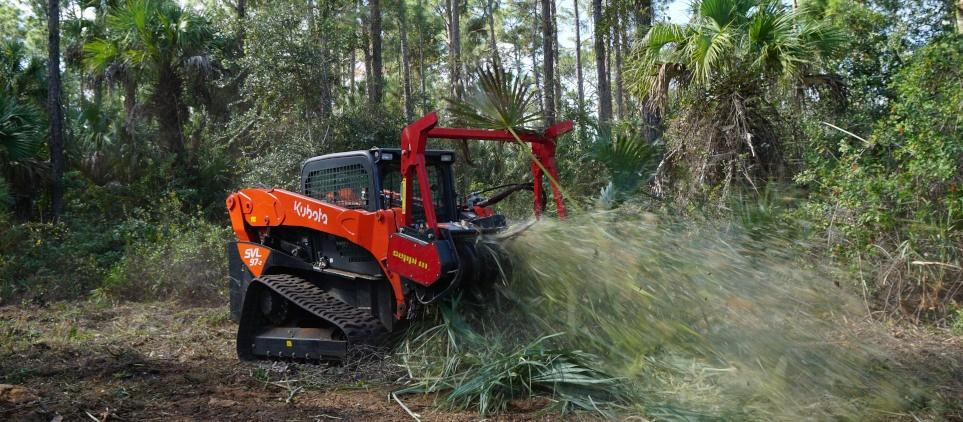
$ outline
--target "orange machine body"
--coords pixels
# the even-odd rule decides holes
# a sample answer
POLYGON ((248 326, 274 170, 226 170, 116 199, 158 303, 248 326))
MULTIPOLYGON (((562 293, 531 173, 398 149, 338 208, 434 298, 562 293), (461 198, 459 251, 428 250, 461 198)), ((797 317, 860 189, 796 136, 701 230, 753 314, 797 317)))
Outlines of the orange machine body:
POLYGON ((259 238, 259 230, 280 226, 296 226, 327 233, 347 240, 363 248, 372 254, 378 262, 391 285, 400 314, 404 307, 404 301, 400 275, 390 270, 387 265, 389 253, 389 236, 399 230, 396 217, 401 211, 396 208, 374 211, 343 208, 296 193, 280 189, 265 189, 253 188, 239 191, 230 195, 226 201, 233 229, 239 242, 256 242, 259 238))

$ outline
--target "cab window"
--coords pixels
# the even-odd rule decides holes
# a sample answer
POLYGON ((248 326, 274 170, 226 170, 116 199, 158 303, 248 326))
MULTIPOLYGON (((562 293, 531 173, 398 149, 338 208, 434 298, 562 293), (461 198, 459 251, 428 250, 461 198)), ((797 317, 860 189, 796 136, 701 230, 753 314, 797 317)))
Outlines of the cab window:
MULTIPOLYGON (((383 169, 381 183, 382 190, 381 195, 383 208, 390 208, 401 207, 401 175, 399 166, 394 166, 383 169)), ((449 215, 444 183, 444 171, 437 165, 427 165, 426 169, 431 191, 432 201, 436 211, 436 215, 441 221, 449 215)), ((425 222, 423 203, 416 176, 409 180, 412 185, 412 197, 409 202, 415 222, 425 222)))

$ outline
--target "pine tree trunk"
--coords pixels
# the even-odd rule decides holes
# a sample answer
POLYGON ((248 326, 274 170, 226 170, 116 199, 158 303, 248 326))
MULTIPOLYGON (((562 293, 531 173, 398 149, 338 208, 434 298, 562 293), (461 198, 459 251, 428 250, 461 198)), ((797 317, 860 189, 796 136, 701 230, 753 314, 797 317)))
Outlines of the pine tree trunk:
POLYGON ((599 100, 598 109, 598 115, 600 124, 605 124, 611 122, 612 116, 611 89, 609 83, 608 70, 606 64, 606 43, 605 34, 607 30, 603 21, 602 0, 592 0, 593 10, 594 40, 595 55, 597 75, 597 95, 599 100))
POLYGON ((355 93, 356 86, 356 80, 355 69, 357 58, 356 51, 357 53, 356 45, 352 44, 349 58, 348 73, 349 81, 350 79, 348 90, 349 98, 353 98, 355 93))
MULTIPOLYGON (((419 40, 418 51, 420 87, 420 90, 422 114, 426 114, 429 112, 428 97, 426 86, 426 79, 424 50, 426 42, 425 40, 424 27, 423 25, 418 25, 419 40)), ((423 13, 424 9, 423 8, 422 0, 418 0, 418 8, 416 12, 416 22, 424 22, 423 13)))
POLYGON ((48 0, 48 96, 49 144, 51 163, 51 207, 54 221, 59 221, 64 212, 64 204, 63 199, 64 189, 63 178, 65 167, 63 124, 63 117, 61 105, 60 46, 60 0, 48 0))
POLYGON ((360 12, 361 26, 359 33, 361 36, 360 44, 362 48, 362 52, 364 57, 364 67, 365 71, 364 78, 366 96, 368 96, 370 92, 372 83, 372 76, 373 72, 372 67, 372 58, 369 31, 368 29, 370 24, 369 13, 368 9, 362 9, 362 0, 356 0, 358 1, 357 5, 360 12))
POLYGON ((635 23, 635 38, 637 42, 643 39, 651 26, 653 19, 652 0, 636 0, 636 3, 633 12, 635 23))
POLYGON ((495 18, 494 16, 497 4, 496 0, 487 0, 486 7, 486 12, 488 16, 489 38, 489 46, 491 58, 491 62, 494 67, 500 66, 500 60, 497 45, 497 40, 495 28, 495 18))
POLYGON ((448 0, 449 24, 449 52, 450 56, 451 90, 452 97, 460 99, 463 98, 463 88, 461 74, 461 50, 460 27, 460 4, 459 0, 448 0))
POLYGON ((562 112, 561 108, 562 100, 562 88, 560 71, 558 69, 560 61, 560 54, 558 36, 558 32, 557 13, 555 0, 552 0, 552 33, 554 52, 553 61, 555 66, 554 73, 555 77, 554 78, 555 83, 554 86, 555 91, 554 96, 554 106, 556 117, 562 112))
POLYGON ((183 170, 190 170, 192 165, 186 149, 186 144, 183 134, 183 123, 187 118, 188 112, 187 108, 181 101, 180 97, 185 87, 180 73, 171 66, 161 70, 158 77, 155 91, 151 100, 152 113, 158 124, 158 134, 168 152, 174 154, 176 164, 181 165, 183 170))
POLYGON ((541 80, 542 71, 539 69, 538 58, 537 54, 539 49, 538 37, 540 22, 539 17, 538 6, 537 4, 533 7, 532 34, 531 54, 532 58, 532 72, 534 76, 536 98, 539 106, 539 112, 544 115, 546 109, 544 92, 541 80))
POLYGON ((400 38, 400 48, 403 88, 403 106, 406 121, 411 122, 413 119, 414 111, 411 85, 410 62, 407 34, 407 25, 405 0, 398 0, 398 14, 400 38))
POLYGON ((126 74, 124 77, 124 94, 123 103, 125 114, 124 132, 129 140, 134 133, 134 123, 136 103, 137 84, 132 75, 126 74))
POLYGON ((244 53, 244 39, 246 35, 245 27, 246 11, 246 0, 237 0, 235 7, 237 18, 237 25, 238 27, 236 31, 238 55, 243 57, 244 53))
MULTIPOLYGON (((352 34, 353 38, 352 41, 350 55, 350 64, 349 75, 350 81, 348 89, 350 101, 354 101, 357 90, 356 74, 357 50, 363 38, 353 25, 352 34)), ((354 17, 354 23, 358 23, 361 19, 360 7, 359 6, 360 0, 355 0, 354 17)))
POLYGON ((555 101, 554 52, 552 22, 551 4, 553 0, 541 0, 541 18, 543 57, 544 88, 545 108, 544 115, 547 123, 552 125, 555 121, 555 101))
MULTIPOLYGON (((313 0, 309 0, 309 27, 312 34, 317 37, 322 54, 321 85, 319 88, 319 96, 320 104, 319 110, 320 116, 326 118, 330 116, 333 108, 332 89, 332 63, 334 62, 331 57, 332 51, 328 45, 328 39, 326 31, 318 27, 315 17, 315 4, 313 0)), ((320 6, 321 24, 324 25, 328 19, 328 10, 329 6, 327 2, 321 1, 320 6)))
POLYGON ((522 65, 521 56, 521 50, 518 45, 515 45, 513 49, 514 66, 516 75, 520 77, 524 74, 524 70, 522 65))
POLYGON ((584 112, 584 82, 582 70, 581 43, 580 21, 578 0, 573 0, 573 4, 575 23, 575 42, 576 66, 578 110, 580 117, 584 112))
POLYGON ((618 119, 624 119, 626 110, 622 76, 623 58, 623 42, 621 34, 621 29, 624 22, 621 18, 620 13, 616 13, 612 28, 612 39, 613 49, 615 53, 613 70, 615 83, 615 91, 616 113, 618 119))
POLYGON ((370 14, 370 34, 369 34, 371 46, 371 75, 369 93, 369 104, 376 107, 382 103, 383 93, 382 41, 382 20, 380 4, 380 0, 369 0, 370 14))
MULTIPOLYGON (((654 112, 653 107, 648 97, 641 99, 641 115, 644 125, 642 133, 645 140, 650 143, 655 142, 660 135, 662 123, 658 114, 654 112)), ((634 12, 636 23, 637 42, 642 40, 648 32, 652 25, 654 18, 654 12, 652 6, 652 0, 638 0, 637 6, 634 12)))
POLYGON ((632 97, 630 92, 625 87, 624 65, 631 55, 633 45, 629 35, 632 28, 632 21, 627 10, 622 15, 621 20, 622 24, 619 31, 619 36, 621 37, 622 63, 619 67, 619 73, 623 80, 621 85, 623 92, 625 105, 627 113, 631 114, 634 106, 632 102, 632 97))

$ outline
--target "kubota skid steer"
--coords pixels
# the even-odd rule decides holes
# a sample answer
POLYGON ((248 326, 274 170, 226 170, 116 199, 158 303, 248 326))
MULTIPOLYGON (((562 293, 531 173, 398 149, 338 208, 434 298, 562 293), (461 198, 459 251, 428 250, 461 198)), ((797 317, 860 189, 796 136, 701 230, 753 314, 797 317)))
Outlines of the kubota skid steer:
MULTIPOLYGON (((521 141, 529 143, 541 166, 532 162, 533 183, 512 185, 487 200, 475 194, 459 205, 453 182, 452 164, 455 156, 451 151, 425 150, 429 138, 514 141, 513 135, 507 131, 437 127, 437 116, 432 113, 402 129, 400 149, 379 148, 325 155, 306 160, 301 167, 301 194, 279 189, 245 189, 232 194, 225 200, 237 241, 228 244, 231 318, 238 322, 237 349, 240 359, 276 358, 314 360, 341 360, 353 347, 382 345, 387 335, 414 316, 417 308, 465 284, 492 279, 498 267, 475 247, 479 236, 506 229, 505 217, 492 212, 494 203, 525 187, 533 191, 536 216, 543 211, 542 167, 558 180, 554 158, 556 139, 573 128, 571 122, 556 123, 541 134, 521 133, 521 141)), ((550 182, 559 217, 565 217, 565 206, 557 186, 550 182)))

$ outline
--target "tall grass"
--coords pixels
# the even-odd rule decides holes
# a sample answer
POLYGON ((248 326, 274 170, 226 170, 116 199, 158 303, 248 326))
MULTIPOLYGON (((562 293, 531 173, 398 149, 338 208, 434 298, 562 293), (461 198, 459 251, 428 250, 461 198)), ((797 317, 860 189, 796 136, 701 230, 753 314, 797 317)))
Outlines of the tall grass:
POLYGON ((870 418, 919 407, 922 392, 892 369, 889 357, 856 336, 853 327, 859 328, 861 337, 876 335, 857 323, 866 316, 860 301, 841 287, 833 272, 805 253, 808 245, 767 233, 760 227, 684 223, 625 207, 614 211, 589 213, 565 222, 544 220, 504 244, 513 258, 511 280, 485 308, 459 307, 442 312, 443 323, 406 341, 400 356, 415 385, 403 391, 445 391, 444 402, 460 407, 478 406, 483 413, 502 408, 513 398, 542 394, 566 408, 606 409, 662 419, 723 418, 774 420, 870 418), (559 376, 535 386, 531 369, 559 376), (578 369, 566 374, 550 368, 557 361, 578 369))

